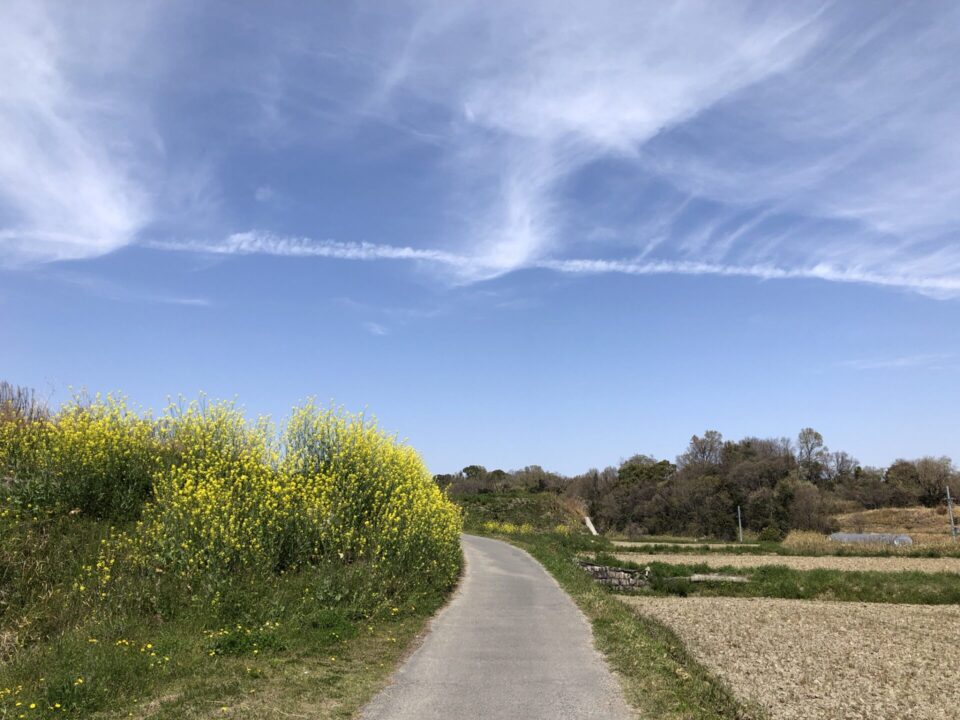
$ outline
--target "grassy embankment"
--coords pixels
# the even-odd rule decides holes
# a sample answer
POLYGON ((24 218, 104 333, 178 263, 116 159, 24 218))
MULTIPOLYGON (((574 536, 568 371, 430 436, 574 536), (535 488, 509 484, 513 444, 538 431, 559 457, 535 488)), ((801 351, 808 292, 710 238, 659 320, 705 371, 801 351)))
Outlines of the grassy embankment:
POLYGON ((348 718, 379 686, 454 582, 459 569, 459 515, 436 489, 417 455, 361 419, 307 408, 298 411, 282 436, 247 422, 228 405, 180 410, 158 421, 130 412, 121 404, 108 402, 71 408, 49 420, 0 420, 0 719, 62 717, 214 718, 348 718))
POLYGON ((381 685, 407 646, 443 600, 442 592, 421 592, 383 608, 352 607, 336 599, 341 590, 324 571, 287 573, 266 584, 236 585, 216 606, 155 596, 159 611, 122 613, 99 619, 72 596, 74 582, 97 557, 101 540, 110 534, 108 524, 69 517, 0 524, 0 718, 86 717, 191 718, 229 717, 252 718, 348 718, 381 685))
POLYGON ((606 589, 593 582, 575 563, 577 555, 584 552, 610 550, 610 541, 585 534, 582 521, 550 493, 510 492, 455 498, 465 511, 465 528, 467 532, 490 535, 510 542, 530 552, 556 579, 577 604, 591 623, 596 644, 618 675, 627 700, 647 717, 669 720, 712 720, 762 717, 760 712, 737 701, 727 687, 695 660, 674 633, 661 623, 637 614, 606 589))

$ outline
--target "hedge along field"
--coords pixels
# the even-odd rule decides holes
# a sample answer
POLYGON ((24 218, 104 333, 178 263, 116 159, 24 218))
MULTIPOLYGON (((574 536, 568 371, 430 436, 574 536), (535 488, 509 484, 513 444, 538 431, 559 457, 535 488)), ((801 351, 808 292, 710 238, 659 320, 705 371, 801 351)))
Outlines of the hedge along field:
POLYGON ((101 672, 97 688, 79 672, 85 661, 105 653, 98 634, 113 636, 117 654, 129 647, 129 629, 148 617, 158 625, 189 617, 208 645, 226 631, 219 624, 241 618, 239 637, 226 644, 234 650, 251 631, 264 642, 246 642, 258 654, 282 614, 318 627, 336 626, 335 638, 352 632, 344 627, 386 613, 393 616, 422 597, 440 597, 459 576, 461 513, 437 487, 418 454, 363 417, 308 404, 296 409, 279 433, 266 419, 250 423, 233 404, 200 402, 170 407, 158 418, 132 410, 123 399, 108 397, 74 402, 52 415, 28 418, 0 414, 0 685, 0 717, 40 717, 44 711, 82 716, 110 705, 112 678, 101 672), (73 668, 61 667, 62 647, 71 647, 73 668), (317 616, 318 608, 334 608, 338 617, 317 616))

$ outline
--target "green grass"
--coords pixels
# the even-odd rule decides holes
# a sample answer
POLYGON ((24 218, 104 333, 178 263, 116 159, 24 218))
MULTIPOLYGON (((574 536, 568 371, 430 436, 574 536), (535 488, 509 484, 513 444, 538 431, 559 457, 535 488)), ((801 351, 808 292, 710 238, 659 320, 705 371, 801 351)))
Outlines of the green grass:
MULTIPOLYGON (((95 616, 73 586, 84 565, 94 564, 100 540, 110 530, 108 524, 69 516, 23 521, 0 520, 0 720, 11 718, 220 718, 350 717, 381 685, 426 621, 444 600, 442 593, 412 592, 395 606, 355 608, 343 592, 343 581, 318 568, 279 575, 266 582, 238 580, 215 598, 152 598, 152 612, 126 605, 95 616)), ((189 589, 174 587, 171 592, 186 595, 189 589)))
POLYGON ((0 672, 3 663, 17 648, 35 642, 81 622, 86 610, 72 585, 81 575, 84 566, 94 562, 101 542, 109 533, 110 524, 80 518, 55 516, 17 521, 10 517, 0 517, 0 672))
MULTIPOLYGON (((823 569, 802 571, 779 566, 766 566, 755 568, 712 568, 705 564, 683 565, 655 562, 642 565, 651 567, 651 587, 647 590, 638 590, 636 594, 687 596, 767 597, 774 598, 939 605, 960 603, 960 575, 948 573, 845 571, 823 569), (749 583, 693 583, 686 579, 693 573, 725 573, 749 578, 749 583)), ((626 562, 602 551, 595 556, 596 562, 607 565, 640 568, 639 564, 626 562)))
POLYGON ((676 635, 663 624, 640 615, 592 580, 575 563, 577 553, 609 547, 607 540, 583 535, 560 535, 553 532, 499 537, 529 551, 554 577, 579 607, 591 623, 596 644, 618 676, 627 701, 644 716, 663 720, 749 720, 763 717, 761 712, 738 701, 726 686, 693 658, 676 635))
POLYGON ((396 617, 353 619, 334 609, 319 609, 312 613, 277 613, 277 625, 231 626, 210 632, 212 616, 199 614, 161 625, 146 622, 132 623, 119 632, 115 628, 91 626, 81 633, 69 633, 46 647, 34 647, 0 673, 0 688, 23 686, 20 692, 0 702, 0 718, 18 717, 14 702, 39 705, 28 717, 78 717, 205 718, 209 717, 276 718, 294 716, 309 711, 314 718, 348 718, 378 689, 437 604, 428 602, 414 611, 409 608, 396 617))

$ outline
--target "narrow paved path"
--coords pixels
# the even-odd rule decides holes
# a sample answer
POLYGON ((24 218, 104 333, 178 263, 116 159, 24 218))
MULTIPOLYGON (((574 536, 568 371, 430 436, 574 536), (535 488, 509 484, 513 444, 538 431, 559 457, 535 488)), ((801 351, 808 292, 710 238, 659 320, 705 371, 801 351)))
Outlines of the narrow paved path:
POLYGON ((362 720, 571 720, 582 719, 626 720, 632 718, 617 683, 593 645, 588 623, 569 597, 530 555, 508 544, 485 538, 462 536, 467 569, 458 592, 448 606, 435 618, 423 643, 398 670, 391 683, 361 713, 362 720))

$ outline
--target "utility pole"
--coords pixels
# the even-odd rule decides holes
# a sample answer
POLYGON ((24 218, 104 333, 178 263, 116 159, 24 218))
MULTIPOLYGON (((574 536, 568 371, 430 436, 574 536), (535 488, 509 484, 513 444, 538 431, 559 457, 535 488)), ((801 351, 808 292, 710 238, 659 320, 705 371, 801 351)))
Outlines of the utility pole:
POLYGON ((951 526, 951 533, 953 542, 957 542, 957 527, 956 527, 953 509, 953 502, 950 491, 949 484, 946 488, 946 492, 948 512, 951 526))
MULTIPOLYGON (((737 507, 738 526, 739 536, 739 542, 742 543, 743 541, 743 535, 741 514, 741 510, 739 504, 737 507)), ((952 519, 952 513, 951 516, 952 519)))

